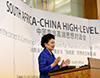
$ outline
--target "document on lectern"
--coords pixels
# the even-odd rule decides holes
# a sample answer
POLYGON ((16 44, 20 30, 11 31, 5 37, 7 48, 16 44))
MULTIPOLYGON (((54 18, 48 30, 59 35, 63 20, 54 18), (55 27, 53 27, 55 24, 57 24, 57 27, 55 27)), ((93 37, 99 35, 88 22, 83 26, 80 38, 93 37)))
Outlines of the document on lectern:
POLYGON ((50 71, 50 73, 61 71, 66 70, 73 69, 77 67, 75 66, 64 66, 66 67, 59 68, 55 70, 50 71))

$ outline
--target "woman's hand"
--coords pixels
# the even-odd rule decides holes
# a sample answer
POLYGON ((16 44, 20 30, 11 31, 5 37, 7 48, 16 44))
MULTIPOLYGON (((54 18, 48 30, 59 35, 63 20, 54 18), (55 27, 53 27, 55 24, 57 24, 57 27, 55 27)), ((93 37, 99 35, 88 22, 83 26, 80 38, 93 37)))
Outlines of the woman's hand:
POLYGON ((70 60, 68 59, 64 61, 65 60, 63 60, 60 66, 61 67, 59 68, 64 67, 70 64, 70 60))
POLYGON ((53 63, 51 64, 51 68, 52 68, 58 64, 61 60, 61 57, 57 57, 53 63))

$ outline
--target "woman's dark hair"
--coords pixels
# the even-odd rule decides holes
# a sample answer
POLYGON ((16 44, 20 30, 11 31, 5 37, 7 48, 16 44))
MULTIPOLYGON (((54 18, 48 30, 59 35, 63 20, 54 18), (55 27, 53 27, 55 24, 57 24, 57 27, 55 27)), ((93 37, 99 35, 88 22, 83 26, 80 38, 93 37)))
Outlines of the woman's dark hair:
POLYGON ((50 39, 55 39, 55 36, 51 34, 46 34, 45 36, 44 34, 41 40, 41 46, 45 48, 45 47, 44 43, 48 43, 50 39))

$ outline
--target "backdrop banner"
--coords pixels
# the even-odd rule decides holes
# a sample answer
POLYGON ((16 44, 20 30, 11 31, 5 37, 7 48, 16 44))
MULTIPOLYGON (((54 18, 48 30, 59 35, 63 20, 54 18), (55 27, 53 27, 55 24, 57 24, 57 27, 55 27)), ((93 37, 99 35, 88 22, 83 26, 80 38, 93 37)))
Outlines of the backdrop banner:
MULTIPOLYGON (((100 59, 100 41, 99 41, 100 40, 100 34, 92 34, 90 35, 90 45, 91 45, 90 51, 93 55, 90 55, 95 58, 99 58, 100 59), (94 56, 95 55, 95 56, 94 56)), ((98 31, 98 33, 100 33, 100 20, 89 20, 89 26, 95 26, 97 30, 96 31, 98 31)), ((96 33, 92 31, 92 33, 96 33)))
MULTIPOLYGON (((64 59, 65 61, 68 57, 70 59, 71 63, 70 65, 80 66, 81 65, 88 64, 87 57, 89 57, 100 58, 100 53, 99 55, 100 47, 99 41, 100 39, 100 29, 99 24, 100 26, 100 21, 98 20, 90 20, 76 17, 60 14, 49 12, 32 8, 27 5, 20 0, 2 0, 0 3, 1 7, 0 8, 0 46, 1 46, 0 51, 0 78, 39 78, 39 74, 38 59, 39 54, 41 53, 43 49, 40 44, 42 36, 48 33, 55 35, 55 48, 53 51, 56 57, 60 56, 62 61, 64 59)), ((62 62, 58 63, 61 64, 61 63, 62 62)))

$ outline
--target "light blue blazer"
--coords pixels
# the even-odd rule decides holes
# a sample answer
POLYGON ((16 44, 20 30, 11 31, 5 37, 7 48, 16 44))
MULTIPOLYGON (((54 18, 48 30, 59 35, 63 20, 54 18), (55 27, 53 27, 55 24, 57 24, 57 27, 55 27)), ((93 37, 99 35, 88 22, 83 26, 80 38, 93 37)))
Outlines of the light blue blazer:
POLYGON ((50 76, 48 76, 48 74, 51 70, 55 70, 56 69, 61 67, 57 64, 55 67, 51 68, 51 64, 53 63, 56 58, 55 57, 53 53, 52 52, 53 55, 51 55, 49 51, 45 48, 44 49, 40 54, 38 58, 39 67, 40 77, 41 78, 50 78, 50 76))

